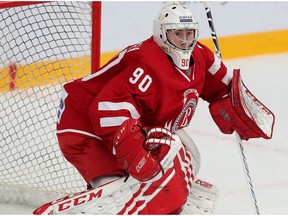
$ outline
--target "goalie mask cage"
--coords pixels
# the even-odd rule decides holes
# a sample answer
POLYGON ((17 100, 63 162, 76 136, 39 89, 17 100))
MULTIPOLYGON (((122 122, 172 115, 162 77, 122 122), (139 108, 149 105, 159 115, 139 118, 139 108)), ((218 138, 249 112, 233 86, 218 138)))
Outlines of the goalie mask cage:
POLYGON ((100 63, 101 2, 75 1, 55 1, 51 2, 0 2, 0 100, 0 203, 20 203, 33 206, 39 206, 46 202, 64 195, 81 191, 86 189, 86 183, 71 164, 64 159, 58 145, 55 133, 57 110, 61 93, 62 84, 66 82, 88 74, 98 68, 100 63))

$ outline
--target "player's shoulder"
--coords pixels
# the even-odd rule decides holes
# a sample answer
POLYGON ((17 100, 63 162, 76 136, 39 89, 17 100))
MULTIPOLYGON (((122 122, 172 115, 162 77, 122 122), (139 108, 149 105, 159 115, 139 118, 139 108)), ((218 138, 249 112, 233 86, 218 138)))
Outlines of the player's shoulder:
POLYGON ((131 60, 144 67, 152 71, 156 71, 164 67, 171 64, 166 54, 154 40, 152 36, 146 40, 128 47, 127 49, 127 53, 124 55, 127 55, 127 59, 131 60))
POLYGON ((194 58, 197 58, 202 61, 207 62, 213 61, 215 57, 214 57, 215 55, 213 51, 207 46, 202 43, 198 42, 197 43, 193 51, 193 54, 194 58))
POLYGON ((196 44, 195 49, 194 47, 194 51, 204 54, 213 54, 212 50, 207 46, 202 43, 198 41, 196 44))
POLYGON ((151 37, 150 37, 143 41, 139 43, 131 45, 131 46, 128 47, 131 49, 132 49, 136 47, 138 47, 140 51, 141 53, 141 51, 150 50, 157 50, 159 46, 158 45, 154 40, 152 35, 151 37))
POLYGON ((153 37, 151 37, 139 43, 131 45, 126 48, 127 52, 126 53, 127 57, 133 57, 143 61, 151 61, 155 55, 160 57, 164 53, 162 50, 154 40, 153 37))

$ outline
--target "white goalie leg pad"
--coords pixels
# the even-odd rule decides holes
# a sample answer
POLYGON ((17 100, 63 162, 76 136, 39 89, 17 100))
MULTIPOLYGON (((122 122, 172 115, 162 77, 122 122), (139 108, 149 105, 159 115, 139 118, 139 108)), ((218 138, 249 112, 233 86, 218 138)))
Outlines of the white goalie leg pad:
MULTIPOLYGON (((135 204, 138 200, 137 195, 137 191, 141 188, 141 183, 137 180, 130 176, 126 183, 124 183, 124 177, 118 180, 122 182, 123 186, 109 195, 103 197, 91 202, 88 202, 70 210, 65 212, 64 214, 87 214, 94 215, 92 214, 103 215, 107 215, 114 214, 112 215, 120 214, 124 214, 128 212, 133 209, 135 204)), ((108 184, 107 187, 112 186, 108 184)))
POLYGON ((219 195, 219 191, 217 187, 216 186, 202 180, 198 179, 194 182, 194 183, 191 191, 188 198, 183 210, 180 215, 185 215, 196 214, 200 215, 207 214, 213 214, 216 203, 219 195))
POLYGON ((196 177, 198 173, 201 165, 201 156, 199 151, 197 147, 192 139, 186 132, 184 129, 181 129, 175 132, 179 137, 184 145, 185 145, 191 154, 192 156, 193 171, 196 177))
MULTIPOLYGON (((192 182, 192 189, 189 194, 187 201, 181 214, 183 215, 196 214, 200 215, 205 214, 213 214, 214 210, 219 194, 219 190, 216 186, 202 180, 198 179, 192 182)), ((201 162, 201 156, 199 151, 192 138, 188 135, 184 129, 181 129, 175 132, 180 138, 182 142, 186 146, 188 150, 186 154, 191 154, 192 161, 193 167, 193 172, 197 175, 200 168, 201 162)))
POLYGON ((110 176, 101 176, 96 178, 91 181, 90 180, 90 185, 94 188, 96 188, 103 185, 107 184, 116 180, 120 178, 119 176, 112 175, 110 176))
POLYGON ((121 199, 118 199, 119 193, 120 192, 124 191, 129 194, 131 190, 130 187, 140 185, 138 181, 132 177, 127 180, 127 182, 124 182, 125 178, 121 176, 121 178, 110 183, 96 188, 84 191, 67 196, 45 204, 35 210, 33 214, 39 215, 58 214, 116 214, 120 211, 118 210, 124 206, 123 201, 127 196, 121 194, 121 199))

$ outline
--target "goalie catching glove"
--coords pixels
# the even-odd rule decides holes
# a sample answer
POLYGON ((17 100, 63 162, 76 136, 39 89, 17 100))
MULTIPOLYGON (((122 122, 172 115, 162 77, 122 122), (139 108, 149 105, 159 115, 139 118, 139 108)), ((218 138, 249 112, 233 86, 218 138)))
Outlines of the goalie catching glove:
POLYGON ((250 138, 257 138, 261 137, 269 140, 272 136, 275 119, 274 114, 257 99, 246 87, 241 79, 239 69, 234 69, 231 88, 231 92, 228 96, 214 101, 210 103, 209 107, 211 115, 213 119, 221 131, 225 134, 231 134, 235 130, 240 135, 241 139, 246 140, 250 138))

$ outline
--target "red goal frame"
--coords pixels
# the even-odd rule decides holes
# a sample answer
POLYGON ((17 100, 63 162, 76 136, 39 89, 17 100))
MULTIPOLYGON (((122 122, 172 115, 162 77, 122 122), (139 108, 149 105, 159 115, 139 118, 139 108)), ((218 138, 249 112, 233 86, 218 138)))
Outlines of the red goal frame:
MULTIPOLYGON (((102 12, 101 14, 102 9, 102 5, 101 1, 92 1, 92 24, 91 22, 92 28, 92 39, 91 37, 92 42, 91 49, 91 73, 93 73, 98 69, 100 68, 101 48, 101 26, 102 20, 101 22, 102 12)), ((5 8, 21 6, 36 4, 44 3, 48 1, 0 1, 0 8, 5 8)))

